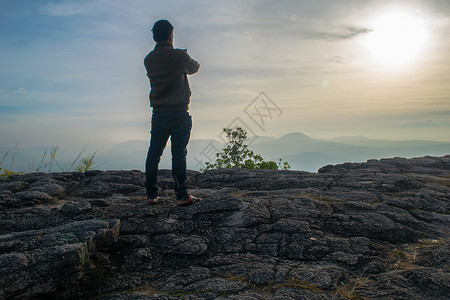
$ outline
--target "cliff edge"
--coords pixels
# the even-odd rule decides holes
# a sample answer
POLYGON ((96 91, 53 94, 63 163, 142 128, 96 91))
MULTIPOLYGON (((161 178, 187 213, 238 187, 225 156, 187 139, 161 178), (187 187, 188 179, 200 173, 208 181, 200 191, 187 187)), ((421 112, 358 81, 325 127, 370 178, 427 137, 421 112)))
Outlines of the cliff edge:
POLYGON ((143 172, 137 171, 91 171, 84 173, 37 173, 0 178, 0 299, 275 299, 448 299, 450 292, 450 155, 443 157, 427 157, 410 159, 396 158, 323 167, 317 172, 226 169, 200 172, 189 171, 190 193, 204 199, 190 207, 176 207, 171 174, 169 170, 160 170, 161 204, 151 206, 146 203, 143 172))

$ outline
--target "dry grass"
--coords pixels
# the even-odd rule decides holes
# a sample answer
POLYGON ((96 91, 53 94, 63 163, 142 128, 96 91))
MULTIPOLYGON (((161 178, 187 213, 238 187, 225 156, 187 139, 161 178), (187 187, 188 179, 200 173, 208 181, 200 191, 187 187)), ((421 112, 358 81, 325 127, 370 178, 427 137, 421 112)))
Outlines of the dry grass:
POLYGON ((156 295, 168 295, 174 297, 181 297, 189 295, 198 295, 206 291, 174 291, 158 290, 154 288, 152 284, 148 284, 150 285, 145 285, 137 287, 134 287, 123 292, 121 293, 124 295, 129 295, 131 294, 136 296, 143 295, 147 296, 156 295))
MULTIPOLYGON (((262 286, 260 285, 250 283, 247 277, 241 275, 229 274, 221 275, 217 274, 221 277, 229 281, 242 282, 248 283, 251 288, 245 292, 255 292, 266 295, 269 299, 273 292, 283 287, 307 290, 316 294, 336 294, 352 300, 365 300, 366 298, 356 293, 357 288, 369 282, 367 278, 360 276, 354 279, 348 284, 335 287, 333 290, 325 290, 313 283, 295 278, 290 278, 287 282, 276 284, 271 283, 262 286)), ((212 290, 180 291, 176 291, 158 290, 151 284, 138 287, 134 287, 121 293, 123 294, 144 295, 148 296, 153 295, 166 295, 174 297, 181 297, 189 295, 199 295, 206 292, 212 292, 220 296, 229 296, 229 293, 218 293, 212 290)))
POLYGON ((297 279, 298 278, 290 278, 287 283, 283 284, 282 286, 286 287, 295 288, 305 289, 315 293, 326 293, 326 291, 322 290, 318 285, 305 281, 297 279))
POLYGON ((396 248, 389 253, 388 252, 388 256, 393 262, 392 269, 408 270, 413 268, 413 265, 412 265, 415 260, 415 254, 410 254, 402 250, 396 248))
POLYGON ((88 248, 87 243, 82 243, 84 244, 79 244, 77 248, 78 257, 79 261, 80 269, 82 272, 90 265, 90 254, 88 248))
POLYGON ((416 245, 415 244, 415 248, 426 248, 439 245, 444 245, 446 241, 434 239, 420 239, 416 245))
POLYGON ((446 187, 450 187, 450 176, 437 176, 442 179, 436 180, 430 180, 429 182, 433 184, 436 184, 441 185, 446 187))
POLYGON ((306 198, 319 201, 324 202, 330 205, 344 202, 344 201, 340 199, 332 198, 325 196, 318 195, 307 193, 305 194, 301 194, 296 197, 299 197, 306 198))
POLYGON ((222 276, 224 280, 239 282, 249 282, 249 281, 245 276, 232 274, 226 274, 222 276))
POLYGON ((362 300, 366 299, 366 298, 356 293, 355 292, 357 288, 369 282, 369 279, 365 277, 361 276, 359 276, 351 281, 350 283, 345 285, 341 285, 336 288, 336 294, 352 300, 362 300))
POLYGON ((238 192, 240 191, 236 189, 232 189, 231 194, 234 198, 235 197, 241 198, 250 196, 250 193, 248 192, 238 192))

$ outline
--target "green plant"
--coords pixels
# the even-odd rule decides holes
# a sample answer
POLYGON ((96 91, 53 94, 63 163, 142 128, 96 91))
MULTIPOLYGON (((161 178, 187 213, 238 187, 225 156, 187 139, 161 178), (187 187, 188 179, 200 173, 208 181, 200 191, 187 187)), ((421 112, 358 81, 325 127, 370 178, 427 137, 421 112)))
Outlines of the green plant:
MULTIPOLYGON (((94 158, 96 154, 90 155, 89 156, 80 158, 85 151, 86 151, 87 145, 85 145, 73 162, 69 166, 64 164, 62 166, 59 162, 56 157, 58 152, 59 147, 58 145, 52 146, 50 150, 45 150, 38 164, 36 164, 35 156, 29 167, 32 172, 51 172, 56 166, 59 171, 64 172, 70 171, 74 169, 80 172, 85 172, 92 169, 95 164, 94 158), (76 167, 75 164, 78 162, 79 163, 76 167)), ((13 171, 14 162, 15 162, 18 143, 14 146, 16 147, 11 147, 4 155, 0 162, 0 177, 8 177, 12 175, 21 174, 27 174, 22 171, 13 171), (9 155, 11 160, 9 169, 2 168, 2 166, 8 156, 9 155)))
POLYGON ((96 153, 93 154, 86 157, 83 157, 79 159, 79 166, 78 164, 75 168, 78 172, 83 173, 90 170, 94 167, 95 163, 94 158, 96 154, 96 153))
POLYGON ((202 171, 216 168, 218 169, 229 168, 260 169, 267 169, 276 170, 281 169, 286 170, 290 169, 289 163, 284 162, 280 159, 278 163, 274 161, 267 161, 263 159, 261 155, 256 154, 247 147, 249 146, 244 143, 247 138, 247 132, 238 126, 235 130, 228 128, 223 129, 227 137, 228 141, 222 151, 216 154, 216 159, 214 163, 208 162, 206 163, 206 167, 202 169, 202 171))
POLYGON ((32 170, 38 172, 46 171, 47 172, 51 172, 53 168, 53 164, 56 163, 56 164, 60 170, 60 171, 64 171, 63 169, 58 162, 56 158, 56 154, 59 148, 59 146, 57 145, 52 147, 50 151, 50 156, 47 162, 46 159, 48 152, 49 151, 45 150, 41 159, 39 166, 35 168, 34 162, 34 158, 31 167, 32 170))
POLYGON ((21 172, 23 171, 18 172, 5 169, 4 169, 0 167, 0 177, 4 177, 4 178, 8 177, 12 175, 22 175, 27 173, 21 172))
POLYGON ((83 271, 88 266, 90 258, 90 255, 87 244, 85 243, 78 245, 77 250, 80 265, 80 269, 83 271))
POLYGON ((41 172, 41 170, 44 165, 44 161, 47 154, 47 150, 45 150, 41 159, 40 163, 38 167, 35 167, 35 158, 34 156, 33 161, 31 167, 32 170, 37 172, 41 172))
POLYGON ((3 157, 1 161, 0 162, 0 166, 1 166, 11 150, 13 149, 11 148, 10 148, 3 157))
POLYGON ((18 142, 14 148, 7 149, 9 150, 5 153, 5 154, 0 162, 0 177, 4 177, 5 178, 10 176, 13 175, 25 174, 25 173, 21 171, 17 172, 16 171, 12 171, 16 155, 16 151, 18 144, 18 142), (12 149, 13 151, 13 155, 11 161, 10 169, 4 169, 1 167, 6 158, 11 151, 12 149))

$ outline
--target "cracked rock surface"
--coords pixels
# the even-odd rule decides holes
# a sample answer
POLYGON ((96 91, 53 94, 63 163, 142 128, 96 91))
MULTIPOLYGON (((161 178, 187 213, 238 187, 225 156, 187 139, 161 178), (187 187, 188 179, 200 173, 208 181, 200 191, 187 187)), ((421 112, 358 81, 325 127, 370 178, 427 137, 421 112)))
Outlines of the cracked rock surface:
POLYGON ((408 159, 396 158, 323 167, 317 172, 226 169, 200 172, 188 171, 190 193, 203 199, 189 207, 176 207, 170 170, 160 170, 160 203, 152 206, 145 201, 145 175, 139 171, 91 171, 84 173, 37 173, 0 178, 0 299, 448 299, 450 292, 450 156, 408 159))

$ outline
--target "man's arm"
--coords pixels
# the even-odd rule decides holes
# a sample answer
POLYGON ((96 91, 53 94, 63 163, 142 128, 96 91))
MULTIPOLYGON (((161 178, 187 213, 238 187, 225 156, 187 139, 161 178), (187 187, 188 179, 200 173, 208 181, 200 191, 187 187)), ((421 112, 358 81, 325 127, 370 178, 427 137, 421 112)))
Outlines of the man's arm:
POLYGON ((197 73, 200 67, 200 64, 189 56, 187 53, 187 49, 186 52, 186 66, 185 64, 186 69, 186 73, 189 75, 191 75, 197 73))

